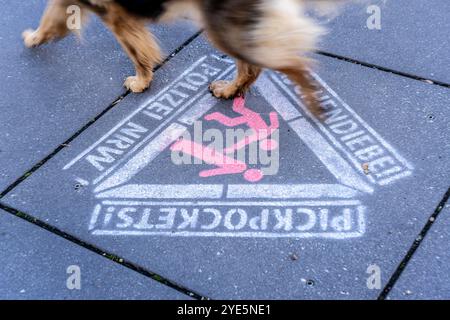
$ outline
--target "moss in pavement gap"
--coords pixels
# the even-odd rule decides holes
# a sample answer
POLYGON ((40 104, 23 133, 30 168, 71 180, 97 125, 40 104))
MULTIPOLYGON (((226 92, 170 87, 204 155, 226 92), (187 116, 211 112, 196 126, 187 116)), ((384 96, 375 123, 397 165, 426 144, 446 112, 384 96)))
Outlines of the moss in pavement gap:
POLYGON ((160 282, 164 281, 163 280, 163 278, 161 276, 157 275, 153 275, 152 278, 157 281, 160 282))
POLYGON ((107 253, 103 253, 103 256, 115 262, 122 263, 123 261, 123 259, 117 257, 117 256, 110 254, 107 253))
POLYGON ((28 220, 28 216, 25 214, 19 211, 18 211, 14 213, 16 214, 15 215, 23 219, 24 219, 28 220))

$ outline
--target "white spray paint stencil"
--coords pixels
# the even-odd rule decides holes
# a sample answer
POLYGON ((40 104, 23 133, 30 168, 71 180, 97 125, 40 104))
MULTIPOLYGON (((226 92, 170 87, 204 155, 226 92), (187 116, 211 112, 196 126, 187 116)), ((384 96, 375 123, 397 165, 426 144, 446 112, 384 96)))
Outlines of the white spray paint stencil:
POLYGON ((99 203, 95 206, 88 229, 95 235, 234 237, 256 237, 275 238, 280 237, 309 238, 313 237, 341 239, 359 237, 365 233, 365 214, 367 209, 363 204, 361 198, 374 192, 377 187, 389 184, 410 175, 413 168, 390 145, 363 120, 316 74, 311 74, 322 87, 318 95, 327 111, 322 122, 313 118, 298 100, 295 86, 280 74, 266 73, 256 82, 256 88, 273 110, 270 114, 270 125, 240 99, 234 100, 233 109, 238 115, 234 119, 210 110, 219 102, 206 90, 211 81, 230 77, 234 70, 233 62, 214 56, 205 56, 196 62, 167 87, 129 115, 96 142, 67 164, 63 169, 76 171, 78 166, 92 173, 89 183, 99 203), (132 181, 162 153, 176 150, 195 154, 194 149, 210 151, 204 146, 193 141, 179 141, 180 136, 189 131, 196 121, 215 121, 217 126, 232 126, 243 123, 252 128, 269 128, 269 134, 255 138, 269 147, 274 142, 271 136, 282 119, 291 129, 292 139, 299 138, 335 178, 335 183, 297 184, 267 183, 261 171, 249 168, 243 161, 229 166, 217 165, 216 154, 201 159, 210 167, 199 166, 199 175, 205 178, 202 183, 187 184, 188 179, 181 170, 177 184, 162 184, 157 181, 136 184, 132 181), (227 181, 231 174, 241 175, 244 181, 238 184, 227 181), (208 183, 208 177, 219 175, 222 183, 208 183))

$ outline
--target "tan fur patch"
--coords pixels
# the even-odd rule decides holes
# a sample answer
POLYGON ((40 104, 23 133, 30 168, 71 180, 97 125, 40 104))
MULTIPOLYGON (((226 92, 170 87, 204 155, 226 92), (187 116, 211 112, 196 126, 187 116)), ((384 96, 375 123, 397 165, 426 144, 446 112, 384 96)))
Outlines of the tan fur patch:
POLYGON ((264 17, 251 33, 249 54, 253 57, 253 60, 266 67, 276 69, 292 66, 298 62, 299 56, 303 58, 304 63, 308 63, 308 59, 303 55, 315 49, 318 38, 326 32, 311 19, 304 14, 303 7, 298 4, 296 0, 283 0, 277 3, 271 0, 265 0, 262 5, 262 10, 264 13, 264 17))
POLYGON ((159 21, 164 23, 165 22, 169 22, 173 21, 177 19, 187 19, 195 23, 200 27, 203 27, 204 22, 200 7, 198 0, 179 0, 171 2, 167 5, 165 13, 160 17, 159 21))
POLYGON ((238 71, 236 77, 233 81, 228 81, 220 80, 215 82, 210 85, 210 89, 214 96, 218 98, 229 99, 240 95, 244 95, 248 90, 252 84, 256 81, 262 71, 260 67, 253 66, 243 61, 239 60, 237 62, 237 67, 238 71))
POLYGON ((135 65, 136 72, 136 76, 128 77, 123 85, 133 92, 139 93, 148 88, 153 78, 153 68, 162 61, 161 53, 157 42, 146 26, 145 20, 132 16, 126 12, 123 8, 118 5, 112 3, 106 6, 107 10, 101 17, 104 22, 112 31, 121 45, 135 65))
MULTIPOLYGON (((77 4, 77 0, 51 0, 48 4, 40 23, 40 27, 36 30, 28 29, 23 32, 22 35, 24 42, 27 47, 34 47, 66 36, 70 31, 67 26, 67 9, 70 5, 77 4)), ((81 15, 85 23, 87 15, 85 10, 81 6, 81 15)))

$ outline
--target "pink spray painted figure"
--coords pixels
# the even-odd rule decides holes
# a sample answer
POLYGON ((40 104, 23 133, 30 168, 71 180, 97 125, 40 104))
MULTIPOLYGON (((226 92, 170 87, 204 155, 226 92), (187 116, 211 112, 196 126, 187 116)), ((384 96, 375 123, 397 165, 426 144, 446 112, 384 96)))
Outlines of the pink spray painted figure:
POLYGON ((171 146, 171 150, 183 152, 203 161, 208 164, 217 166, 213 169, 204 170, 199 173, 200 177, 209 177, 221 175, 238 174, 243 174, 244 179, 250 182, 259 182, 264 176, 262 171, 258 169, 248 169, 247 164, 231 157, 227 155, 245 147, 254 142, 258 142, 260 147, 265 150, 274 150, 278 147, 278 143, 270 137, 279 127, 278 115, 274 112, 269 113, 270 125, 265 122, 261 115, 245 106, 245 99, 241 97, 234 99, 233 106, 233 111, 241 115, 232 119, 219 112, 215 112, 205 116, 205 120, 210 121, 216 121, 228 127, 235 127, 241 125, 245 125, 252 129, 252 134, 248 136, 220 152, 209 147, 190 140, 179 140, 171 146))

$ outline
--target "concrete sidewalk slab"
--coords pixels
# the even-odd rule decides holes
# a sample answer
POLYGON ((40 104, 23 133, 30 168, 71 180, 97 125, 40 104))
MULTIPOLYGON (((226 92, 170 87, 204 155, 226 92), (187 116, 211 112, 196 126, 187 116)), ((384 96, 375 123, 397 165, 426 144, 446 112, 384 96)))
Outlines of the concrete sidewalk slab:
POLYGON ((202 40, 196 40, 162 68, 150 93, 129 96, 76 139, 70 147, 61 152, 2 200, 9 205, 37 217, 94 245, 104 248, 211 298, 361 299, 377 297, 381 290, 371 290, 366 285, 368 267, 375 264, 383 270, 383 284, 388 280, 448 187, 449 172, 448 135, 448 90, 391 74, 328 58, 318 57, 321 63, 317 78, 324 85, 320 96, 329 112, 323 125, 313 119, 295 99, 295 88, 281 76, 266 72, 246 98, 245 106, 231 110, 233 101, 217 101, 208 94, 207 84, 215 78, 230 77, 234 64, 221 57, 202 40), (234 174, 217 176, 212 165, 174 166, 170 149, 182 133, 193 132, 193 120, 200 119, 205 128, 213 128, 223 132, 226 123, 235 123, 240 111, 252 113, 259 123, 279 122, 279 145, 279 171, 274 175, 260 175, 262 163, 238 165, 234 174))
MULTIPOLYGON (((24 29, 37 27, 47 1, 16 1, 8 0, 0 2, 0 9, 3 18, 0 24, 0 40, 2 44, 0 51, 0 71, 2 87, 2 96, 0 107, 0 191, 4 189, 29 170, 35 164, 48 155, 82 127, 105 109, 125 91, 122 85, 125 77, 134 74, 133 66, 113 37, 97 19, 93 19, 84 32, 84 40, 79 44, 73 35, 57 43, 31 50, 26 49, 22 43, 21 34, 24 29)), ((157 26, 153 28, 166 53, 170 53, 193 35, 197 30, 189 24, 183 22, 172 26, 157 26)))
POLYGON ((35 299, 39 300, 56 299, 60 300, 79 299, 109 300, 114 299, 160 300, 191 299, 185 295, 96 254, 4 211, 0 210, 0 247, 2 254, 0 258, 2 269, 0 280, 0 300, 16 300, 35 299), (67 285, 69 277, 74 276, 76 272, 80 277, 79 288, 75 280, 68 282, 74 286, 69 289, 67 285))
POLYGON ((414 300, 445 300, 450 299, 450 206, 448 203, 433 225, 422 243, 393 288, 388 297, 389 299, 414 300))
POLYGON ((327 24, 330 32, 324 39, 321 48, 325 51, 361 61, 417 76, 450 84, 450 62, 446 58, 450 49, 447 33, 442 30, 450 30, 450 21, 447 16, 450 9, 450 2, 446 0, 417 0, 413 2, 406 0, 387 1, 383 0, 374 0, 365 5, 348 5, 340 15, 327 24), (381 11, 381 29, 370 29, 367 25, 368 18, 373 26, 373 16, 381 11))

